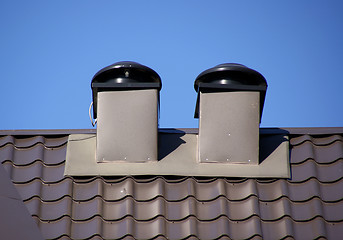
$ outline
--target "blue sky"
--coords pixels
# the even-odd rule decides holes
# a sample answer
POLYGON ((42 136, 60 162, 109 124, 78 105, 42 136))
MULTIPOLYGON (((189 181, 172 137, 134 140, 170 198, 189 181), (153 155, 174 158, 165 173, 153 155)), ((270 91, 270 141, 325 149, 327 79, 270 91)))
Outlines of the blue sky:
POLYGON ((91 99, 91 79, 98 70, 115 62, 127 60, 135 61, 154 69, 162 78, 160 127, 198 127, 198 120, 193 118, 196 96, 193 86, 194 80, 201 72, 218 64, 230 62, 243 64, 258 71, 265 76, 268 86, 261 127, 328 127, 343 126, 342 92, 343 88, 342 66, 343 60, 343 1, 129 1, 93 1, 85 0, 63 1, 27 1, 1 0, 0 5, 0 38, 1 90, 2 101, 1 108, 0 129, 73 129, 92 128, 88 115, 88 110, 91 99))

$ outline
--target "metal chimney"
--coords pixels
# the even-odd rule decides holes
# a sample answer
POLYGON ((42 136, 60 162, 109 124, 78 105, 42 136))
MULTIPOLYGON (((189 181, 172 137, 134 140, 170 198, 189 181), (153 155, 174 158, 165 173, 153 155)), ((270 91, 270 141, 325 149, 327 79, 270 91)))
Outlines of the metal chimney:
POLYGON ((97 120, 97 129, 96 156, 97 162, 110 162, 115 161, 136 162, 157 161, 158 155, 157 151, 158 143, 158 122, 159 92, 162 86, 161 80, 158 74, 151 69, 136 62, 118 62, 102 69, 94 75, 91 85, 93 93, 93 115, 97 120))
POLYGON ((232 163, 253 164, 255 165, 259 163, 259 128, 265 97, 267 87, 267 83, 264 77, 256 71, 239 64, 229 63, 216 66, 201 73, 195 80, 194 87, 198 94, 196 108, 194 117, 199 119, 199 129, 198 158, 201 163, 217 162, 222 163, 232 163))

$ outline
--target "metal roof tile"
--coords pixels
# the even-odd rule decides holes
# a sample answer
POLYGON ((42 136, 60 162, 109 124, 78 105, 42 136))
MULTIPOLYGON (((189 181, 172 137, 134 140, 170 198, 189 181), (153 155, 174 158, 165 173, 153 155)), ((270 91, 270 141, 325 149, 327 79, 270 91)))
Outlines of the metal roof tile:
POLYGON ((340 135, 336 135, 338 134, 328 136, 326 135, 313 137, 310 135, 307 134, 296 137, 293 137, 290 141, 291 145, 295 146, 303 143, 306 141, 308 141, 318 146, 324 145, 328 145, 336 141, 340 141, 343 142, 343 137, 340 135))
POLYGON ((38 144, 44 144, 44 137, 42 136, 31 136, 33 137, 27 136, 18 136, 20 137, 16 137, 14 143, 13 143, 16 148, 26 148, 31 147, 38 144))
POLYGON ((343 200, 335 203, 326 203, 317 198, 313 198, 307 201, 303 202, 293 202, 286 198, 282 198, 276 201, 260 203, 261 220, 270 221, 274 221, 282 218, 286 216, 291 217, 295 221, 299 222, 303 221, 307 221, 310 219, 314 219, 315 217, 322 216, 326 221, 331 222, 342 221, 343 205, 343 200), (332 211, 334 208, 337 212, 332 211))
POLYGON ((70 215, 73 213, 72 209, 73 203, 72 199, 68 197, 66 197, 55 201, 49 202, 45 202, 38 198, 33 198, 25 202, 27 207, 32 215, 37 217, 41 220, 46 221, 52 221, 61 218, 66 215, 72 216, 70 215))
POLYGON ((33 161, 31 164, 22 166, 17 166, 12 164, 12 162, 6 162, 2 164, 7 167, 6 168, 6 169, 10 169, 9 171, 13 182, 16 183, 21 183, 28 182, 34 179, 40 179, 44 182, 50 182, 52 183, 57 182, 61 180, 61 176, 63 176, 64 170, 64 164, 48 166, 44 164, 40 161, 33 161))
POLYGON ((0 148, 4 146, 4 145, 13 144, 15 140, 15 138, 13 136, 9 135, 5 135, 5 136, 0 137, 0 148))
POLYGON ((302 183, 289 183, 288 187, 286 192, 284 192, 284 196, 286 196, 293 201, 298 202, 305 201, 315 197, 322 199, 325 202, 335 202, 340 201, 343 197, 343 191, 339 190, 343 188, 343 180, 338 181, 333 183, 320 183, 316 178, 312 178, 302 183))
POLYGON ((4 145, 10 144, 15 146, 17 148, 26 148, 31 147, 38 144, 42 144, 46 147, 59 147, 66 144, 68 140, 68 136, 37 136, 39 135, 33 136, 27 135, 21 136, 23 135, 16 136, 8 135, 6 136, 0 137, 0 147, 4 145))
POLYGON ((312 239, 321 238, 336 239, 343 235, 343 174, 343 144, 342 137, 336 129, 334 136, 321 129, 322 135, 311 129, 315 134, 299 134, 301 130, 291 130, 297 134, 291 136, 291 164, 292 178, 288 180, 282 179, 249 179, 245 178, 233 179, 217 177, 208 178, 155 176, 133 177, 129 176, 117 177, 94 177, 72 178, 63 176, 67 143, 66 130, 60 136, 57 131, 36 136, 31 132, 21 135, 0 136, 0 161, 10 176, 19 193, 45 238, 70 239, 130 239, 134 238, 143 239, 149 238, 162 239, 229 239, 299 239, 303 238, 312 239))
POLYGON ((320 165, 315 162, 316 161, 310 160, 306 161, 298 165, 293 165, 291 166, 292 170, 292 177, 290 181, 293 182, 301 182, 305 181, 310 178, 316 178, 319 182, 324 183, 334 182, 343 178, 343 157, 342 159, 335 161, 330 164, 326 164, 320 165))
POLYGON ((305 161, 305 160, 312 159, 319 163, 323 164, 327 164, 335 161, 339 159, 343 159, 343 142, 341 141, 334 141, 330 143, 327 145, 320 145, 322 146, 315 145, 311 142, 306 141, 298 145, 294 146, 293 146, 291 154, 292 154, 291 158, 291 162, 292 164, 301 163, 305 161))
POLYGON ((39 179, 35 179, 32 181, 25 183, 14 183, 23 200, 26 201, 34 197, 36 197, 44 201, 56 201, 66 196, 70 197, 73 196, 73 181, 69 178, 67 178, 62 181, 55 183, 44 183, 39 179))
POLYGON ((320 217, 317 217, 312 220, 308 221, 300 222, 293 222, 293 236, 297 239, 305 238, 310 239, 317 239, 321 237, 328 239, 338 239, 342 236, 341 234, 343 233, 342 229, 343 225, 342 223, 329 223, 320 217))
POLYGON ((72 228, 72 224, 73 225, 68 217, 63 218, 58 221, 51 221, 53 222, 46 221, 42 221, 38 218, 34 216, 33 215, 33 219, 35 219, 36 223, 41 231, 42 234, 45 239, 56 239, 60 237, 66 236, 70 236, 72 238, 71 232, 72 228))
POLYGON ((200 221, 193 216, 181 221, 166 221, 162 216, 150 221, 138 222, 130 216, 119 221, 104 221, 101 217, 97 216, 89 220, 83 221, 71 221, 68 225, 69 217, 64 217, 57 221, 52 221, 48 222, 37 219, 39 226, 42 230, 43 234, 48 238, 57 238, 64 235, 67 235, 74 239, 83 239, 98 235, 102 236, 105 239, 121 239, 129 234, 133 237, 139 239, 148 239, 160 236, 167 235, 169 239, 181 239, 196 236, 200 239, 215 239, 224 236, 229 236, 234 239, 248 239, 255 236, 262 236, 260 219, 257 217, 253 217, 245 221, 239 222, 234 222, 223 216, 213 221, 200 221))
POLYGON ((29 165, 38 160, 42 162, 46 165, 53 165, 60 164, 65 161, 66 149, 64 146, 53 148, 46 148, 43 144, 39 144, 26 148, 21 148, 19 149, 13 145, 9 144, 0 148, 1 153, 0 158, 0 162, 10 161, 14 165, 22 166, 25 165, 29 165))

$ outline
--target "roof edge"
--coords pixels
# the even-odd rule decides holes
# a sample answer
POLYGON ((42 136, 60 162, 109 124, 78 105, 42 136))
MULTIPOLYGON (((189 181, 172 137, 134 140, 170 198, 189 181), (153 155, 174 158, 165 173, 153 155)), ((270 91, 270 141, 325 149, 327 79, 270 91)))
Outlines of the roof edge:
MULTIPOLYGON (((339 134, 343 134, 343 127, 301 127, 297 128, 260 128, 260 134, 284 134, 301 135, 305 134, 316 135, 339 134)), ((92 134, 96 133, 96 129, 24 129, 20 130, 0 130, 0 136, 9 135, 60 135, 81 134, 92 134)), ((159 133, 179 133, 198 134, 198 128, 159 128, 159 133)))
POLYGON ((61 135, 80 134, 87 134, 96 133, 96 129, 22 129, 20 130, 0 130, 0 136, 9 135, 61 135))
POLYGON ((338 134, 342 134, 343 132, 343 127, 296 127, 292 128, 260 128, 260 132, 263 134, 273 134, 284 133, 285 130, 289 133, 287 134, 296 135, 302 135, 306 134, 313 135, 319 135, 338 134))

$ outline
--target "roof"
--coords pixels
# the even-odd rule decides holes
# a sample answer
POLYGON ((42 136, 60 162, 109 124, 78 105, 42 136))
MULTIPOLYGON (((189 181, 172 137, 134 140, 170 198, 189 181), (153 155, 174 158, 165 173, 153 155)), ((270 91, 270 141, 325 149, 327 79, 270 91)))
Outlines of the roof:
POLYGON ((264 179, 244 178, 152 176, 92 177, 67 177, 63 176, 68 136, 72 133, 90 133, 94 130, 0 131, 0 160, 44 238, 49 239, 128 239, 132 238, 141 239, 220 239, 224 238, 241 239, 276 239, 295 238, 316 239, 320 238, 336 239, 343 235, 343 128, 306 128, 302 129, 263 129, 263 134, 276 134, 280 131, 288 132, 290 143, 291 179, 264 179))
POLYGON ((32 218, 28 210, 24 204, 21 197, 12 182, 9 178, 7 173, 4 169, 2 165, 0 165, 0 210, 1 214, 0 221, 1 222, 0 227, 1 237, 4 239, 25 239, 36 240, 43 239, 39 230, 36 224, 32 220, 32 218), (20 229, 20 231, 17 230, 20 229))

